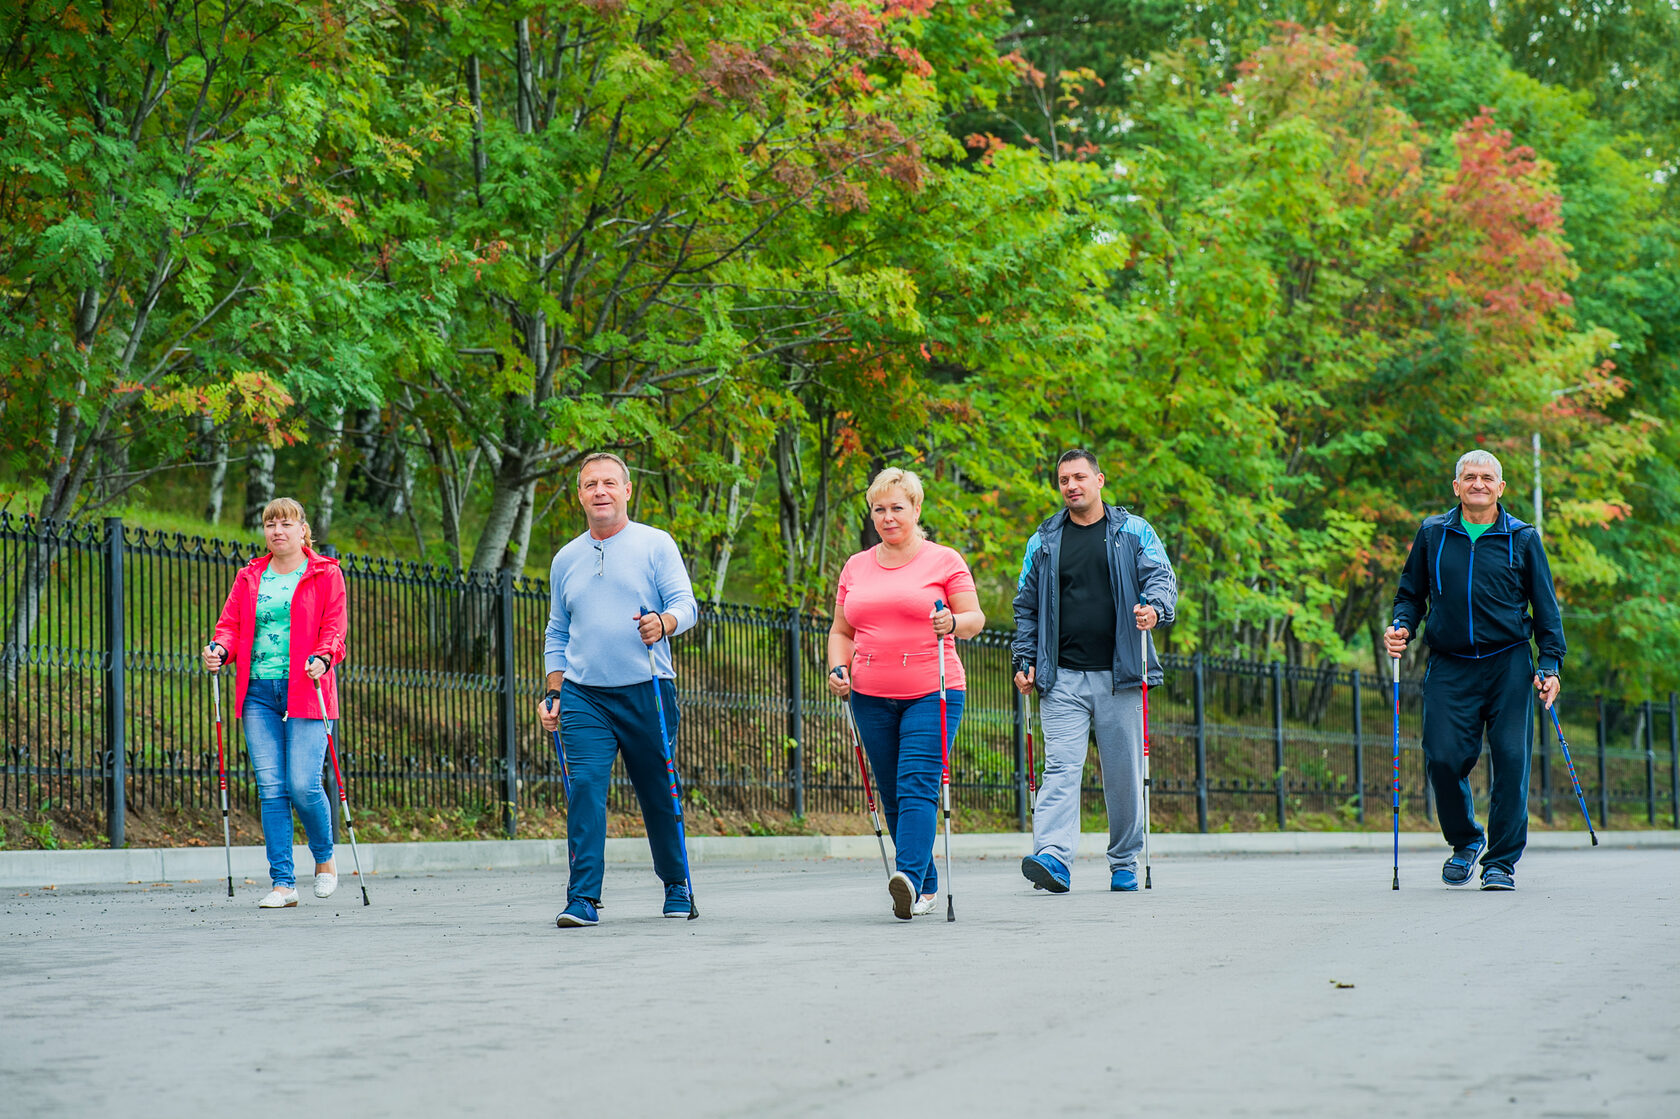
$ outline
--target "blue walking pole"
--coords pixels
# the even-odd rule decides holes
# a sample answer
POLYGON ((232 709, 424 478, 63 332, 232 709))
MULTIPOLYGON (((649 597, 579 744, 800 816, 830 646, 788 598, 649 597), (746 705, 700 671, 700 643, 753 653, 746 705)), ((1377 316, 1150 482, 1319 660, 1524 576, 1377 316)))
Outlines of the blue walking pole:
POLYGON ((1552 719, 1562 753, 1572 781, 1572 785, 1588 829, 1592 845, 1597 846, 1598 842, 1581 788, 1560 723, 1555 704, 1547 707, 1552 719))
MULTIPOLYGON (((685 883, 688 890, 690 910, 687 920, 697 919, 698 915, 686 846, 686 835, 678 774, 674 763, 673 748, 669 738, 663 708, 662 691, 658 675, 653 646, 649 645, 646 649, 650 668, 650 680, 653 690, 661 744, 668 778, 668 787, 672 800, 679 833, 679 840, 685 883)), ((645 605, 641 607, 641 616, 650 612, 645 605)))
POLYGON ((1398 862, 1401 776, 1400 769, 1400 659, 1395 656, 1392 660, 1393 670, 1393 703, 1394 707, 1392 785, 1393 831, 1393 872, 1392 889, 1398 891, 1398 862))
MULTIPOLYGON (((569 809, 571 797, 571 789, 569 777, 569 770, 560 733, 557 727, 551 734, 554 748, 557 756, 565 800, 569 809)), ((551 695, 547 700, 547 708, 551 715, 554 711, 554 699, 551 695)))

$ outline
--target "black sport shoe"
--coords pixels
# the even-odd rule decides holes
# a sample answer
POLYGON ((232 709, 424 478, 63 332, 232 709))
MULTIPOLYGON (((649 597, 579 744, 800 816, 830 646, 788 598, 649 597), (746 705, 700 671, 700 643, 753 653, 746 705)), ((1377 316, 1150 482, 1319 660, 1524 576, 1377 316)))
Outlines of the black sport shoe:
POLYGON ((1516 886, 1512 872, 1497 867, 1484 867, 1481 878, 1481 889, 1485 891, 1510 891, 1515 890, 1516 886))
POLYGON ((1455 848, 1453 855, 1446 860, 1442 869, 1442 881, 1449 886, 1458 886, 1466 884, 1471 880, 1475 864, 1486 847, 1486 839, 1479 839, 1469 844, 1455 848))

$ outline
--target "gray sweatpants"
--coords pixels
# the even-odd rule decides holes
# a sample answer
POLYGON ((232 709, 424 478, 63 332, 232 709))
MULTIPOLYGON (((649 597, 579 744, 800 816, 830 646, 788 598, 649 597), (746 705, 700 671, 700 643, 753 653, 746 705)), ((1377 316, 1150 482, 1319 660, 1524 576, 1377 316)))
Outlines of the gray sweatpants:
POLYGON ((1040 699, 1040 718, 1044 737, 1045 767, 1034 810, 1034 853, 1052 855, 1071 867, 1080 836, 1080 786, 1091 730, 1095 727, 1109 827, 1108 859, 1110 870, 1135 869, 1143 838, 1141 689, 1135 687, 1111 693, 1112 675, 1109 671, 1058 670, 1053 688, 1040 699))

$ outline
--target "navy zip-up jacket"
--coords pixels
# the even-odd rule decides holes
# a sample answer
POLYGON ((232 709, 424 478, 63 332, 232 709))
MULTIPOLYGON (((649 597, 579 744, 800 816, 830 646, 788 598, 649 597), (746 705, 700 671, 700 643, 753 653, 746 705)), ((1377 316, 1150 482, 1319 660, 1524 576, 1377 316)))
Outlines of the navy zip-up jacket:
POLYGON ((1567 648, 1549 564, 1536 528, 1510 515, 1501 504, 1497 519, 1473 545, 1462 523, 1462 505, 1424 520, 1411 547, 1394 601, 1393 625, 1415 635, 1422 620, 1428 618, 1424 636, 1431 651, 1469 659, 1491 656, 1534 639, 1539 647, 1539 669, 1546 673, 1558 673, 1567 648))
MULTIPOLYGON (((1145 519, 1105 502, 1108 567, 1116 605, 1116 639, 1111 690, 1139 686, 1146 672, 1151 686, 1162 683, 1161 668, 1151 640, 1148 665, 1144 665, 1132 608, 1141 602, 1157 608, 1161 627, 1175 621, 1178 592, 1176 577, 1159 537, 1145 519)), ((1011 651, 1016 658, 1024 658, 1036 666, 1035 685, 1042 695, 1048 693, 1057 677, 1059 645, 1059 562, 1062 533, 1070 515, 1065 508, 1044 520, 1028 541, 1013 607, 1016 629, 1011 651)))

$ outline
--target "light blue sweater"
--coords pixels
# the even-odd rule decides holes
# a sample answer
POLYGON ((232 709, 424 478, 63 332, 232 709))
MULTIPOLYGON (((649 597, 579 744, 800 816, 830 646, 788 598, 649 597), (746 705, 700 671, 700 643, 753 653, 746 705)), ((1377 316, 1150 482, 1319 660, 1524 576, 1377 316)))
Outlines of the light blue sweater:
MULTIPOLYGON (((694 627, 698 618, 698 604, 675 542, 667 532, 633 521, 606 540, 596 540, 586 531, 562 547, 550 565, 551 611, 545 637, 545 672, 563 672, 567 681, 600 687, 620 687, 649 680, 647 648, 639 638, 635 618, 643 608, 672 614, 677 620, 673 635, 694 627)), ((669 641, 653 645, 657 676, 675 678, 669 641)))

